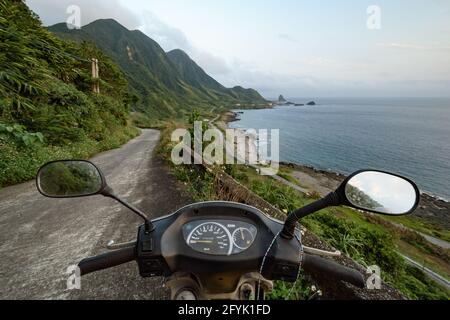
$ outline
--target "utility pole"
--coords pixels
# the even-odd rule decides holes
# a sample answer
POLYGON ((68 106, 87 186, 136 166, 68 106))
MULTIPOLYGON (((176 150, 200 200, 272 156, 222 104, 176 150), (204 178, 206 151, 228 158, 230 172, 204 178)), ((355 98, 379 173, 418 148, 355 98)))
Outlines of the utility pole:
POLYGON ((100 93, 99 78, 99 72, 98 59, 93 58, 91 59, 92 65, 92 77, 93 81, 92 90, 93 92, 98 94, 100 93))

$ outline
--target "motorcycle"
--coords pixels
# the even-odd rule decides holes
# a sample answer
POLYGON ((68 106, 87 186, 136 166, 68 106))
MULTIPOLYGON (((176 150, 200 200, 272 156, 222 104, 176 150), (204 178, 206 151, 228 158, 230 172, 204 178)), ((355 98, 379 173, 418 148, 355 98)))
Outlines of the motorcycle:
POLYGON ((144 212, 120 198, 107 183, 101 170, 92 162, 81 160, 52 161, 42 167, 37 174, 37 188, 42 195, 52 198, 74 198, 101 195, 114 199, 142 218, 144 223, 138 227, 136 242, 108 245, 112 251, 80 261, 78 265, 81 276, 130 262, 136 261, 142 277, 164 277, 174 300, 205 300, 224 299, 237 300, 264 299, 265 294, 273 290, 273 280, 296 282, 302 270, 326 273, 328 277, 362 288, 366 286, 365 277, 358 271, 320 256, 338 256, 340 252, 329 252, 307 247, 302 244, 302 233, 297 223, 301 219, 315 212, 328 207, 345 205, 356 209, 386 215, 404 215, 412 213, 418 207, 420 192, 414 182, 398 175, 378 170, 361 170, 350 175, 334 192, 289 214, 284 222, 273 219, 256 208, 239 203, 216 201, 190 204, 166 216, 150 220, 144 212))

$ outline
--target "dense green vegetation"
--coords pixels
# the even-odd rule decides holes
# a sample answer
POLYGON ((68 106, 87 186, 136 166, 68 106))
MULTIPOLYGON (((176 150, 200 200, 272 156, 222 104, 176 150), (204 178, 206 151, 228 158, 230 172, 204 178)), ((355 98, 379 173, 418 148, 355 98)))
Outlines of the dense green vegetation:
POLYGON ((167 53, 168 57, 175 66, 181 77, 184 82, 195 88, 207 96, 209 100, 216 101, 220 103, 233 104, 231 103, 250 104, 263 104, 266 102, 257 91, 253 89, 245 89, 239 86, 232 88, 226 88, 211 77, 199 66, 183 51, 178 48, 167 53))
MULTIPOLYGON (((180 50, 174 50, 167 54, 158 44, 140 31, 130 31, 114 20, 108 19, 104 20, 98 20, 78 30, 69 30, 64 22, 48 28, 61 38, 92 42, 110 56, 122 69, 126 75, 132 97, 132 107, 134 111, 139 112, 139 122, 145 125, 145 117, 153 119, 181 119, 190 114, 192 108, 197 108, 205 111, 214 106, 218 107, 223 106, 230 107, 239 104, 265 104, 266 102, 255 90, 238 87, 228 90, 204 72, 187 54, 180 50)), ((154 125, 154 121, 149 121, 150 125, 154 125)))
POLYGON ((77 44, 60 40, 44 28, 38 18, 27 7, 22 1, 0 1, 0 187, 33 178, 39 166, 50 160, 64 158, 85 158, 100 151, 118 146, 137 134, 138 130, 130 126, 128 118, 130 99, 127 82, 123 74, 110 58, 94 47, 86 43, 77 44), (90 91, 92 86, 90 58, 98 57, 102 71, 101 94, 94 94, 90 91))

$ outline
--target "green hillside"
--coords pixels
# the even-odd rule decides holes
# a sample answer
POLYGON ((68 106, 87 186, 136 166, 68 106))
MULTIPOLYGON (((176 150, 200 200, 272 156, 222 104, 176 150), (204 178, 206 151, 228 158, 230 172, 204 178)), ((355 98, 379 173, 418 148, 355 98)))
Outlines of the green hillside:
POLYGON ((224 93, 227 89, 210 76, 199 66, 183 51, 179 49, 175 49, 167 53, 167 55, 170 60, 177 69, 183 81, 191 86, 200 90, 206 93, 210 91, 217 91, 217 93, 224 93))
POLYGON ((231 89, 225 87, 211 77, 199 66, 183 51, 179 49, 174 49, 166 54, 176 67, 184 82, 206 94, 213 99, 221 99, 226 101, 228 100, 235 103, 253 103, 262 104, 266 103, 265 99, 254 89, 245 89, 239 86, 237 86, 231 89))
POLYGON ((48 160, 77 157, 84 158, 100 151, 118 146, 137 134, 137 130, 128 125, 131 98, 125 76, 119 68, 108 56, 87 43, 79 44, 60 40, 42 26, 38 18, 22 1, 0 1, 0 187, 33 178, 39 166, 48 160), (91 57, 98 57, 103 77, 100 82, 101 94, 92 94, 91 57))
POLYGON ((199 108, 210 109, 212 105, 234 105, 238 103, 263 103, 267 102, 256 91, 239 88, 227 89, 205 73, 189 56, 180 50, 176 50, 167 54, 156 42, 139 31, 130 31, 114 20, 108 19, 104 20, 98 20, 78 30, 69 30, 66 24, 57 24, 48 29, 60 37, 67 39, 92 42, 118 63, 126 75, 133 97, 133 109, 154 117, 163 118, 181 117, 191 112, 193 108, 199 108))

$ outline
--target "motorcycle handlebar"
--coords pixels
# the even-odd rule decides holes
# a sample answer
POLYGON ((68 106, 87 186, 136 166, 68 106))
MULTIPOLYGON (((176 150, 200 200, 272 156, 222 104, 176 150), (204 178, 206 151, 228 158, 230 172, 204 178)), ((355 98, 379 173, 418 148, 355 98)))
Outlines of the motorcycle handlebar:
MULTIPOLYGON (((303 269, 308 272, 313 274, 319 272, 335 279, 344 281, 352 284, 360 288, 364 288, 366 285, 365 279, 361 273, 351 268, 343 266, 337 263, 327 259, 321 258, 317 256, 308 254, 304 254, 303 261, 303 269)), ((113 251, 96 256, 84 259, 79 262, 80 273, 82 276, 97 271, 113 267, 136 260, 136 250, 135 245, 134 246, 113 251)))
POLYGON ((84 259, 79 262, 78 266, 80 269, 80 273, 82 276, 93 272, 117 266, 125 263, 130 262, 136 259, 136 250, 135 246, 122 249, 113 251, 107 253, 92 257, 84 259))
POLYGON ((354 269, 347 267, 341 265, 333 261, 309 254, 305 254, 303 258, 303 269, 310 273, 317 273, 319 272, 335 279, 344 281, 354 285, 360 288, 365 288, 366 284, 365 280, 362 274, 358 271, 354 269))

